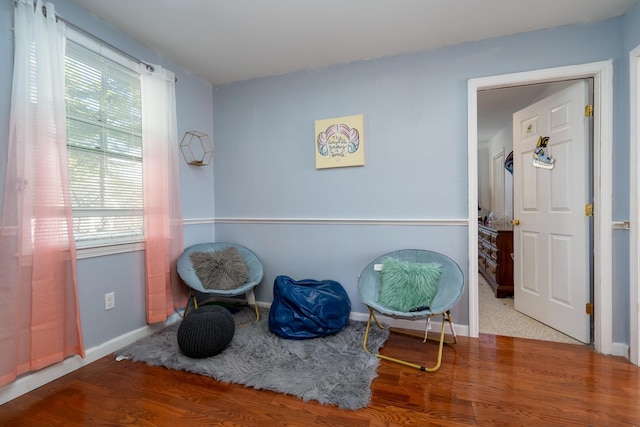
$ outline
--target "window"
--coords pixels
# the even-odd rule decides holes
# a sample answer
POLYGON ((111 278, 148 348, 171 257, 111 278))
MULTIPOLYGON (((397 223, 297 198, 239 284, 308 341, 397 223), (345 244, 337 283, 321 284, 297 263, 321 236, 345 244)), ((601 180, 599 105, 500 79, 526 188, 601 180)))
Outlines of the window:
POLYGON ((139 65, 77 33, 69 31, 66 52, 66 69, 67 140, 70 171, 70 183, 74 221, 74 234, 78 248, 91 247, 142 241, 144 236, 143 219, 142 142, 140 76, 135 70, 139 65))

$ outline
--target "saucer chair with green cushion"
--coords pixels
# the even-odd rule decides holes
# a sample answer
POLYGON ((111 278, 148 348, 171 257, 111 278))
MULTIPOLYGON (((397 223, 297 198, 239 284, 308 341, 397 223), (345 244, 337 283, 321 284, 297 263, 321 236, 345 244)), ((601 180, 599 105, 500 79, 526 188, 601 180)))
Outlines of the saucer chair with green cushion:
POLYGON ((439 346, 436 363, 431 367, 387 356, 376 354, 378 358, 398 363, 424 371, 433 372, 440 368, 444 344, 455 344, 457 340, 450 312, 451 308, 460 300, 464 287, 464 276, 457 263, 445 255, 427 250, 413 249, 405 249, 388 253, 373 260, 360 274, 358 285, 360 300, 369 308, 369 316, 363 342, 364 349, 368 352, 367 343, 372 318, 380 328, 384 328, 376 316, 376 312, 387 317, 415 321, 426 319, 426 329, 424 334, 394 329, 390 331, 438 342, 439 346), (439 338, 428 336, 429 320, 434 317, 441 317, 442 321, 439 338), (451 331, 452 341, 445 341, 445 326, 448 322, 451 331))
POLYGON ((259 319, 259 313, 254 294, 254 289, 261 281, 263 277, 263 267, 261 262, 251 250, 239 244, 224 242, 215 242, 197 244, 186 248, 177 261, 177 270, 180 277, 190 289, 189 299, 184 313, 185 317, 192 299, 195 309, 199 308, 196 297, 197 292, 213 297, 234 297, 244 294, 249 305, 254 305, 256 319, 259 319), (209 258, 204 260, 215 267, 206 270, 210 276, 204 277, 202 271, 202 257, 209 258), (223 268, 236 265, 245 269, 240 276, 238 271, 231 269, 227 270, 223 268), (201 262, 199 266, 197 262, 199 258, 201 262), (225 285, 217 287, 216 284, 225 285), (238 259, 230 258, 234 256, 238 259))

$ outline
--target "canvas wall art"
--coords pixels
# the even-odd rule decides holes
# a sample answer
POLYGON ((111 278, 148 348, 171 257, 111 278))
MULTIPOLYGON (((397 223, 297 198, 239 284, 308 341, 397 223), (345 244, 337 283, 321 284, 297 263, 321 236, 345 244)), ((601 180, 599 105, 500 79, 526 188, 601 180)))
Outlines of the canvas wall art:
POLYGON ((325 119, 315 121, 315 139, 314 143, 315 147, 316 169, 356 166, 364 166, 364 156, 363 115, 354 115, 335 118, 325 119))

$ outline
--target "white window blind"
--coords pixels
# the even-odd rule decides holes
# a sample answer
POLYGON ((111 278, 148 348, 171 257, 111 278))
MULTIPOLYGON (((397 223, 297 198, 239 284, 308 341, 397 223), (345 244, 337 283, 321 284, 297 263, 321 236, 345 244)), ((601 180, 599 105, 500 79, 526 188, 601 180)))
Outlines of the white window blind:
POLYGON ((68 39, 66 51, 66 70, 67 134, 75 240, 79 248, 141 241, 144 237, 143 215, 141 102, 139 74, 113 60, 114 52, 105 52, 105 46, 92 46, 78 37, 68 39))

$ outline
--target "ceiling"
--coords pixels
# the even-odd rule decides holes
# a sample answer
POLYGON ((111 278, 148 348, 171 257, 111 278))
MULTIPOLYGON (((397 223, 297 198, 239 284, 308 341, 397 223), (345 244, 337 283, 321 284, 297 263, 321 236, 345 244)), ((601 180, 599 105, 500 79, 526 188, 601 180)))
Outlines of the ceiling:
MULTIPOLYGON (((326 67, 334 65, 437 48, 472 41, 569 24, 594 22, 622 15, 640 0, 356 0, 108 0, 73 0, 78 4, 106 22, 123 31, 173 62, 214 85, 326 67)), ((523 98, 534 98, 539 88, 520 89, 522 95, 515 99, 512 90, 479 95, 479 141, 483 141, 497 129, 513 111, 513 104, 520 104, 523 98)))
POLYGON ((548 90, 552 92, 559 90, 567 86, 569 82, 554 82, 552 83, 531 85, 505 88, 479 91, 477 95, 477 124, 478 134, 477 139, 479 145, 487 143, 499 132, 506 127, 511 127, 513 114, 538 100, 543 93, 548 90))

